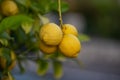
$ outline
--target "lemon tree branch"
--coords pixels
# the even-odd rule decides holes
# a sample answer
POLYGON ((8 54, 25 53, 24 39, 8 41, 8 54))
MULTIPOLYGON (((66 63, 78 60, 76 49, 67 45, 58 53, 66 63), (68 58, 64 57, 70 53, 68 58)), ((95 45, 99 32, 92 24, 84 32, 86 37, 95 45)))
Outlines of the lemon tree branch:
POLYGON ((63 23, 62 19, 61 6, 61 0, 58 0, 58 9, 59 17, 60 27, 62 27, 63 23))

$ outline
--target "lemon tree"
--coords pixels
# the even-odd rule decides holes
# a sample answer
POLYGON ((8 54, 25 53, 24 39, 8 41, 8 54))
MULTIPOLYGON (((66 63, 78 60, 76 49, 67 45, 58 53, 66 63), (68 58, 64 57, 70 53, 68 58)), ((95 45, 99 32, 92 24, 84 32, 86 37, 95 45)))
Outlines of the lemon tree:
POLYGON ((62 77, 63 73, 63 69, 62 62, 68 58, 73 59, 77 59, 78 56, 81 50, 81 41, 84 41, 89 39, 90 38, 85 35, 81 34, 79 34, 76 28, 71 24, 63 24, 62 17, 62 13, 66 12, 69 8, 68 4, 66 1, 56 0, 0 0, 0 80, 14 80, 14 75, 10 74, 12 70, 17 64, 22 74, 23 73, 25 72, 25 66, 22 65, 22 61, 26 60, 30 60, 35 62, 37 64, 37 68, 36 73, 41 76, 45 76, 47 74, 49 67, 50 63, 52 63, 54 72, 53 70, 54 77, 55 79, 59 79, 62 77), (59 16, 60 24, 57 24, 53 22, 49 22, 49 17, 48 19, 45 15, 49 13, 50 12, 58 12, 59 16), (31 55, 32 55, 36 56, 35 57, 34 59, 31 55))

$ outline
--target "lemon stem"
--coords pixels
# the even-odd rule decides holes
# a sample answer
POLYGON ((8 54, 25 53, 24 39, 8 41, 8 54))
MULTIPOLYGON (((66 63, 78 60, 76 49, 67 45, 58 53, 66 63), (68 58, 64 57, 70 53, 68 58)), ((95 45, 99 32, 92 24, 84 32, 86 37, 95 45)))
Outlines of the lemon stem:
POLYGON ((61 6, 61 0, 58 0, 58 9, 59 17, 60 27, 62 27, 63 23, 62 19, 61 6))

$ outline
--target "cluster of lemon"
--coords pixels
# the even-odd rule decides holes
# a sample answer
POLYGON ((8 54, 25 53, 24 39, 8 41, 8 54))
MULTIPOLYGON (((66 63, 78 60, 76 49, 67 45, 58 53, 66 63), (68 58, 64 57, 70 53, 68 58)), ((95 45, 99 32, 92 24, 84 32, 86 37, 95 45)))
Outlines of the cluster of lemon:
POLYGON ((47 54, 51 54, 55 52, 57 50, 58 50, 64 55, 67 57, 73 58, 77 57, 81 49, 81 44, 77 37, 78 36, 78 32, 76 28, 72 25, 68 24, 63 24, 61 29, 58 25, 57 25, 53 23, 48 23, 46 24, 41 27, 39 35, 40 35, 40 41, 41 39, 40 44, 40 49, 43 53, 47 54))

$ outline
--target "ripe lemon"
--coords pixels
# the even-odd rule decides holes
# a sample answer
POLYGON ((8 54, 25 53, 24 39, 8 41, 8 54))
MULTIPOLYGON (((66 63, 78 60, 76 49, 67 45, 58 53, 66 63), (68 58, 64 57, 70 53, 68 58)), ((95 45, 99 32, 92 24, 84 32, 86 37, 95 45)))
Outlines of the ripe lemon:
POLYGON ((14 1, 10 0, 4 0, 1 4, 1 11, 3 15, 7 16, 16 15, 14 14, 18 13, 18 9, 17 5, 14 1))
POLYGON ((40 42, 40 46, 39 46, 41 51, 46 54, 50 54, 53 53, 58 49, 56 48, 58 47, 54 46, 47 45, 42 42, 40 42))
POLYGON ((48 23, 44 25, 43 25, 40 30, 40 38, 45 44, 50 45, 58 45, 61 41, 63 36, 62 29, 61 31, 60 27, 53 23, 48 23))
POLYGON ((16 63, 16 57, 15 53, 11 51, 10 55, 11 53, 10 57, 11 55, 11 62, 9 66, 8 65, 8 69, 7 66, 7 61, 4 57, 0 57, 0 67, 4 69, 6 69, 7 67, 7 70, 11 70, 15 67, 16 63))
POLYGON ((63 34, 72 34, 76 36, 78 36, 78 32, 76 28, 77 27, 72 26, 74 25, 68 24, 64 24, 62 27, 63 34))
POLYGON ((59 43, 59 48, 62 53, 67 57, 72 57, 70 58, 74 57, 73 58, 78 56, 78 52, 79 53, 81 49, 81 45, 77 37, 71 34, 68 34, 64 35, 64 36, 60 44, 59 43))

